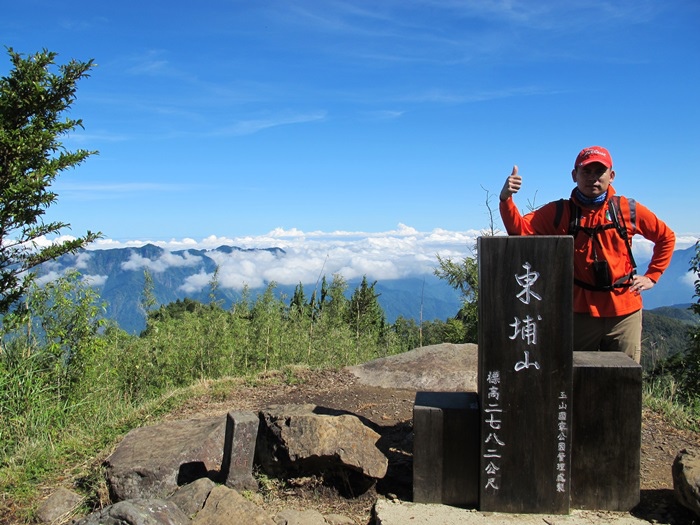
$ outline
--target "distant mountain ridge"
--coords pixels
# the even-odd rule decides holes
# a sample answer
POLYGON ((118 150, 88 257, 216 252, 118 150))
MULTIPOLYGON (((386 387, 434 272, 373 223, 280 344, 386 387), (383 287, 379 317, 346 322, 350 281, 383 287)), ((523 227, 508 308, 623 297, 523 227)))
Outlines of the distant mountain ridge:
MULTIPOLYGON (((688 306, 694 302, 694 287, 693 283, 695 279, 700 279, 698 275, 692 276, 689 271, 690 265, 695 253, 695 246, 684 249, 674 251, 671 263, 658 282, 652 289, 643 293, 644 309, 653 309, 665 306, 688 306)), ((638 262, 638 272, 643 274, 649 264, 649 260, 638 262)))
MULTIPOLYGON (((154 295, 159 304, 167 304, 186 297, 206 303, 210 301, 210 289, 206 284, 219 266, 217 262, 230 257, 238 257, 244 265, 247 256, 254 257, 263 254, 281 259, 287 254, 282 248, 248 249, 224 245, 211 250, 195 249, 168 251, 151 243, 140 247, 97 250, 82 250, 73 255, 67 255, 44 264, 38 271, 40 278, 49 279, 73 267, 82 273, 107 303, 106 317, 118 323, 121 328, 131 333, 139 333, 145 326, 145 315, 140 306, 145 281, 144 269, 148 267, 154 286, 154 295), (187 286, 194 281, 199 286, 187 286)), ((444 281, 431 274, 425 274, 390 280, 378 280, 375 289, 379 294, 379 302, 391 324, 400 316, 416 320, 445 320, 456 315, 461 305, 460 295, 444 281)), ((691 248, 675 251, 671 265, 657 285, 644 296, 645 308, 650 309, 664 306, 689 305, 693 300, 692 279, 688 279, 688 269, 695 250, 691 248)), ((227 307, 242 297, 239 290, 218 286, 216 298, 227 307)), ((292 296, 296 285, 277 285, 276 291, 288 297, 292 296)), ((349 294, 358 286, 360 279, 348 280, 349 294)), ((309 298, 316 283, 303 283, 306 294, 309 298)), ((262 286, 249 288, 252 295, 263 292, 268 283, 262 286)), ((648 263, 642 263, 638 267, 642 272, 648 263)))
MULTIPOLYGON (((145 284, 144 270, 148 268, 154 287, 153 291, 158 304, 168 304, 179 299, 188 298, 206 303, 210 302, 210 287, 206 284, 196 291, 185 288, 189 279, 205 279, 208 283, 219 265, 214 259, 234 255, 241 256, 267 253, 277 258, 283 258, 286 253, 282 248, 248 249, 231 246, 221 246, 212 250, 193 249, 168 251, 151 243, 140 247, 97 250, 83 250, 44 264, 38 273, 40 279, 49 279, 76 268, 100 294, 107 304, 106 317, 117 322, 121 328, 131 333, 139 333, 145 326, 145 315, 140 306, 145 284)), ((400 316, 417 320, 445 319, 455 315, 461 306, 459 294, 443 281, 430 274, 394 280, 378 281, 374 290, 380 294, 378 299, 390 323, 400 316)), ((225 308, 241 298, 241 290, 218 286, 215 299, 222 300, 225 308)), ((298 283, 291 285, 276 284, 277 294, 291 297, 298 283)), ((357 287, 361 279, 347 280, 349 294, 357 287)), ((310 297, 316 283, 303 283, 306 296, 310 297)), ((263 292, 269 283, 265 282, 263 287, 249 288, 252 296, 263 292)), ((326 277, 330 283, 332 275, 326 277)))

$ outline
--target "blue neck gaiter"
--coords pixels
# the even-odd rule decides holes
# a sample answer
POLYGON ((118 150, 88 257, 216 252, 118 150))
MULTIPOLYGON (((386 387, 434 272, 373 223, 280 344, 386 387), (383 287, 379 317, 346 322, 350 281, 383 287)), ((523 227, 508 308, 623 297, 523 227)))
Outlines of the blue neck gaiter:
POLYGON ((583 204, 587 206, 596 206, 601 204, 606 200, 607 192, 598 196, 594 198, 590 198, 586 196, 577 188, 575 188, 575 195, 577 199, 583 204))

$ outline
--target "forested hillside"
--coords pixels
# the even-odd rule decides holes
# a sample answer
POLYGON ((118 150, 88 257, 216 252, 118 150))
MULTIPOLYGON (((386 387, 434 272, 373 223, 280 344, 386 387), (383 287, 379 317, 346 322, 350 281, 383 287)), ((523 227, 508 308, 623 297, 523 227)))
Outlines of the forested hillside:
POLYGON ((642 365, 646 371, 654 368, 665 359, 686 351, 690 344, 691 331, 696 328, 700 322, 700 317, 687 308, 681 307, 666 307, 643 312, 642 357, 642 365))

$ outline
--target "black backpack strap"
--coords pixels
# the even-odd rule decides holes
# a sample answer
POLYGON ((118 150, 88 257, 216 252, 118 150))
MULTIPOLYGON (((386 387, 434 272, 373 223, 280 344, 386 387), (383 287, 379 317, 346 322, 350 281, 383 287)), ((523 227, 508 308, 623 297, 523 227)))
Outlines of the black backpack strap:
POLYGON ((631 286, 630 279, 636 272, 633 270, 632 272, 620 278, 613 283, 609 286, 598 286, 593 284, 587 283, 578 279, 574 279, 574 284, 582 288, 593 291, 612 291, 618 288, 625 288, 631 286))
POLYGON ((636 230, 636 202, 633 198, 629 198, 627 199, 630 211, 630 222, 632 230, 634 233, 636 230))
POLYGON ((569 235, 576 236, 580 230, 580 222, 582 211, 580 207, 574 203, 573 199, 569 199, 570 211, 570 217, 569 230, 568 228, 569 235))
MULTIPOLYGON (((631 248, 631 244, 625 222, 624 216, 621 209, 619 196, 615 195, 609 199, 608 204, 611 219, 619 235, 623 240, 627 248, 630 261, 633 271, 632 275, 634 275, 637 266, 631 248)), ((633 229, 636 228, 636 202, 632 199, 627 199, 630 207, 630 219, 633 229)))
POLYGON ((570 210, 570 219, 567 234, 575 237, 580 228, 580 223, 581 211, 580 207, 575 204, 572 199, 561 199, 556 202, 556 206, 554 224, 555 229, 559 228, 563 216, 564 206, 568 200, 570 210))
POLYGON ((568 199, 561 199, 557 201, 556 202, 556 206, 554 222, 554 229, 558 228, 562 218, 564 206, 564 202, 568 199))

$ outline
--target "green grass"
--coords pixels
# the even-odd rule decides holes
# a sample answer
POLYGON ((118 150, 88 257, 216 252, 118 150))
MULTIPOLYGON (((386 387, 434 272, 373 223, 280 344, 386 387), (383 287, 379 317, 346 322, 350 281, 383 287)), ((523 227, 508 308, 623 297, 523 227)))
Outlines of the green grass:
POLYGON ((700 399, 694 399, 691 403, 683 402, 678 395, 677 383, 667 375, 657 379, 645 381, 643 387, 643 406, 659 414, 671 425, 675 428, 700 432, 700 399))
POLYGON ((112 400, 103 406, 103 411, 90 418, 77 416, 59 432, 53 433, 42 432, 27 438, 15 448, 13 453, 0 458, 0 517, 0 524, 13 517, 6 523, 30 523, 35 519, 36 506, 46 491, 71 481, 71 489, 76 490, 86 497, 86 504, 107 501, 108 497, 101 465, 118 441, 132 429, 157 422, 165 415, 182 407, 192 399, 207 398, 217 401, 225 401, 236 387, 266 384, 294 384, 300 382, 296 367, 286 367, 283 371, 275 372, 270 371, 247 377, 227 377, 216 380, 200 380, 189 386, 171 390, 156 398, 135 407, 124 401, 112 400))

